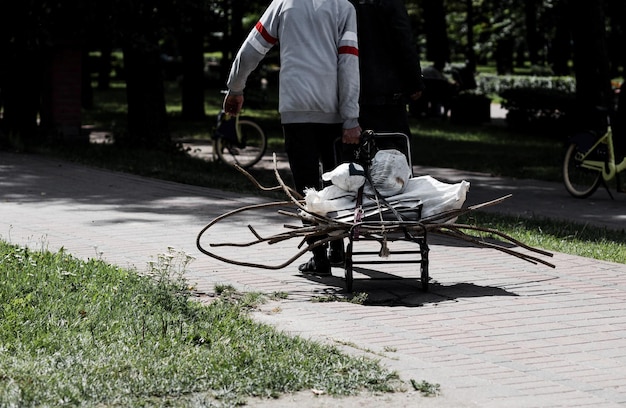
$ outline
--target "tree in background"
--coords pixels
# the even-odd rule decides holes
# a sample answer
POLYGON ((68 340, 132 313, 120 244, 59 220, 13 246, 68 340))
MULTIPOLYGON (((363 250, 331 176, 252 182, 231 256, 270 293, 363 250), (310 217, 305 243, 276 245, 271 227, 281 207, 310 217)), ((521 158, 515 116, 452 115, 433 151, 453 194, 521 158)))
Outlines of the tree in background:
POLYGON ((166 112, 161 60, 161 51, 159 43, 165 9, 165 4, 151 4, 147 2, 127 2, 123 0, 118 0, 116 14, 120 36, 120 44, 123 50, 128 114, 128 126, 127 131, 115 136, 116 143, 135 148, 149 148, 165 149, 169 148, 171 143, 166 112))
POLYGON ((572 45, 570 8, 566 2, 562 1, 554 5, 551 11, 544 19, 544 26, 554 27, 552 41, 548 41, 547 50, 547 60, 552 69, 554 75, 561 76, 569 75, 571 71, 569 64, 572 58, 572 54, 573 50, 572 45))
POLYGON ((612 105, 614 96, 611 86, 609 71, 609 62, 607 48, 604 7, 602 3, 595 0, 569 0, 572 13, 572 20, 574 47, 574 68, 576 79, 576 97, 579 113, 576 117, 582 121, 581 126, 595 128, 606 126, 606 113, 598 113, 597 107, 609 109, 612 105))
POLYGON ((472 0, 465 0, 466 8, 467 43, 466 50, 466 61, 468 66, 473 73, 476 68, 476 57, 474 49, 474 31, 473 27, 474 17, 474 8, 472 0))
POLYGON ((204 59, 205 41, 207 37, 207 31, 206 27, 211 25, 207 20, 210 15, 201 3, 185 2, 180 11, 180 23, 177 28, 179 39, 182 62, 182 118, 188 120, 201 120, 205 118, 204 101, 204 73, 205 63, 204 59))
POLYGON ((423 0, 423 10, 424 32, 426 39, 426 59, 433 62, 437 66, 443 66, 450 61, 450 50, 447 30, 446 15, 443 0, 423 0))
POLYGON ((42 90, 43 69, 44 61, 50 41, 47 34, 40 29, 46 18, 42 10, 33 10, 28 2, 18 2, 10 8, 6 7, 0 15, 0 51, 2 56, 0 64, 0 85, 2 100, 3 115, 0 136, 0 145, 4 144, 1 138, 19 138, 26 144, 37 141, 39 137, 37 119, 40 107, 40 97, 42 90))
MULTIPOLYGON (((18 134, 28 143, 41 140, 46 117, 41 105, 48 87, 45 69, 49 62, 52 50, 66 39, 79 40, 84 52, 101 51, 101 60, 97 67, 99 88, 108 88, 112 49, 124 49, 124 65, 128 96, 128 130, 115 137, 125 144, 146 147, 165 147, 171 145, 164 100, 163 65, 159 55, 166 39, 175 39, 182 59, 182 110, 184 119, 201 120, 204 114, 204 52, 221 50, 223 69, 219 83, 224 83, 233 55, 266 5, 267 0, 94 0, 90 2, 38 0, 34 2, 18 2, 0 14, 0 82, 3 134, 18 134)), ((482 65, 496 64, 500 73, 513 72, 523 65, 544 68, 560 75, 569 75, 573 65, 579 86, 579 99, 594 104, 606 104, 610 93, 607 86, 607 77, 623 76, 626 58, 625 35, 626 2, 619 0, 582 1, 564 0, 530 0, 526 2, 511 0, 407 0, 407 8, 415 25, 416 37, 429 60, 440 59, 455 62, 470 60, 482 65)), ((88 108, 91 77, 85 74, 83 106, 88 108)), ((85 58, 86 69, 94 60, 85 58)))
POLYGON ((526 47, 528 51, 528 60, 532 66, 541 64, 539 52, 541 47, 541 38, 538 29, 538 18, 539 11, 538 9, 540 0, 526 0, 524 3, 524 17, 526 36, 526 47))
POLYGON ((607 35, 607 39, 608 55, 610 63, 610 72, 612 77, 626 77, 626 2, 622 0, 609 0, 607 5, 608 27, 609 31, 607 35))
POLYGON ((499 74, 513 73, 516 67, 530 66, 533 73, 553 72, 558 75, 569 75, 573 66, 578 86, 577 97, 581 104, 608 107, 613 96, 609 78, 624 75, 625 48, 626 4, 623 0, 581 1, 567 0, 531 0, 524 2, 509 0, 448 0, 443 5, 453 15, 448 17, 449 31, 453 37, 452 59, 459 60, 459 55, 465 51, 456 45, 460 43, 458 33, 463 33, 461 19, 454 14, 470 13, 471 8, 477 9, 473 32, 477 35, 476 48, 478 60, 484 65, 494 60, 499 74), (467 3, 465 9, 461 6, 463 2, 467 3))

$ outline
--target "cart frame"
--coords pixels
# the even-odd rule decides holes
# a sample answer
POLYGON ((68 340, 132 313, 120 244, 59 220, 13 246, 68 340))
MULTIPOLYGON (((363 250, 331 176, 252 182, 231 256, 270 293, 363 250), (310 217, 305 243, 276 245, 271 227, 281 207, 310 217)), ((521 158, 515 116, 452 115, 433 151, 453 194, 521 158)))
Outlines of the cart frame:
MULTIPOLYGON (((429 247, 427 241, 427 231, 424 225, 419 222, 419 218, 411 221, 420 227, 411 232, 405 230, 404 233, 398 233, 382 235, 378 234, 362 233, 363 229, 358 226, 367 226, 368 220, 354 226, 350 231, 345 252, 344 266, 346 287, 347 292, 353 291, 355 265, 406 264, 419 264, 421 288, 426 293, 429 289, 429 247), (392 250, 387 244, 396 241, 404 241, 416 244, 419 248, 415 250, 392 250), (381 246, 381 251, 363 250, 356 250, 356 244, 360 241, 377 241, 381 246), (380 255, 384 251, 386 251, 385 257, 399 256, 403 259, 383 260, 372 260, 372 256, 380 255)), ((379 133, 367 131, 368 137, 373 138, 375 145, 385 147, 390 145, 402 152, 405 156, 411 171, 410 176, 413 176, 410 141, 407 135, 403 133, 379 133)), ((339 138, 335 143, 335 160, 338 165, 341 161, 341 142, 339 138)))

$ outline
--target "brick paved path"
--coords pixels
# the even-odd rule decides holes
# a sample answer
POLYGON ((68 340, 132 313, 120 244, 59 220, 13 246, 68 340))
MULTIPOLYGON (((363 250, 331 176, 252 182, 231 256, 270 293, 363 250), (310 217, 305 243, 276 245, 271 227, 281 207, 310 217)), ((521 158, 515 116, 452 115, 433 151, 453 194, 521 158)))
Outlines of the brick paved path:
MULTIPOLYGON (((211 293, 216 283, 231 284, 242 290, 288 293, 287 299, 268 303, 254 316, 283 330, 336 345, 349 352, 367 355, 398 371, 403 379, 439 383, 443 393, 436 401, 443 407, 617 407, 626 405, 626 266, 556 253, 550 261, 556 264, 556 269, 531 264, 496 251, 472 247, 438 237, 431 237, 431 293, 420 293, 417 273, 402 265, 384 265, 358 271, 353 290, 369 294, 365 306, 344 302, 316 302, 312 300, 343 294, 343 270, 334 268, 332 278, 308 279, 297 273, 297 262, 280 270, 239 267, 222 263, 200 253, 195 246, 196 235, 213 217, 262 199, 88 168, 43 158, 0 152, 0 237, 12 243, 56 250, 62 247, 79 258, 100 257, 108 262, 145 270, 147 262, 172 248, 198 258, 190 265, 189 279, 197 284, 198 292, 211 293), (405 277, 400 280, 370 278, 405 277)), ((590 222, 599 219, 613 219, 611 226, 623 230, 625 198, 605 199, 600 192, 589 201, 570 199, 559 185, 507 180, 442 171, 450 179, 462 176, 472 183, 467 202, 486 196, 493 198, 513 191, 520 198, 501 208, 512 213, 550 214, 559 205, 556 216, 571 217, 590 222), (568 206, 585 209, 580 211, 562 211, 568 206), (532 186, 546 194, 532 193, 532 186)), ((205 242, 250 239, 246 224, 252 224, 265 234, 276 230, 285 220, 274 212, 265 214, 243 214, 228 225, 217 225, 205 242)), ((295 243, 242 250, 222 249, 230 257, 241 255, 248 261, 282 262, 296 252, 295 243)))

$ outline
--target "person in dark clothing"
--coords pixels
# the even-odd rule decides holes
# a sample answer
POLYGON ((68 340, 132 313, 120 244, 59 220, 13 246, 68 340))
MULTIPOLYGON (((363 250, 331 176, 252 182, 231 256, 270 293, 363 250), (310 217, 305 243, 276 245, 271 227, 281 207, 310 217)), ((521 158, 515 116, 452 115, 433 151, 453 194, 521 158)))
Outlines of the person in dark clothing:
POLYGON ((418 100, 424 87, 420 59, 406 7, 403 0, 350 0, 357 12, 357 19, 361 84, 359 123, 364 130, 372 130, 376 132, 398 132, 411 136, 408 120, 407 105, 410 100, 418 100))
MULTIPOLYGON (((364 131, 370 130, 376 132, 402 133, 411 138, 411 133, 408 120, 407 106, 410 100, 418 100, 424 87, 419 55, 413 35, 407 10, 403 0, 350 0, 356 10, 357 18, 357 34, 359 46, 360 94, 359 99, 359 124, 364 131)), ((332 266, 342 265, 344 261, 344 249, 342 240, 335 240, 330 242, 329 257, 332 266)), ((347 162, 352 161, 355 155, 354 146, 343 144, 338 160, 347 162)), ((402 151, 402 146, 395 145, 396 141, 386 143, 376 142, 377 148, 396 148, 402 151)))
POLYGON ((445 62, 441 61, 436 61, 433 65, 423 68, 423 75, 425 86, 424 92, 418 101, 412 104, 412 108, 416 108, 418 103, 422 105, 420 111, 431 117, 440 117, 447 118, 453 97, 457 95, 459 91, 459 85, 455 80, 444 73, 445 66, 445 62))
POLYGON ((452 77, 454 81, 458 84, 459 91, 472 90, 477 88, 477 85, 475 77, 475 67, 468 61, 466 61, 463 67, 453 67, 451 71, 452 77))

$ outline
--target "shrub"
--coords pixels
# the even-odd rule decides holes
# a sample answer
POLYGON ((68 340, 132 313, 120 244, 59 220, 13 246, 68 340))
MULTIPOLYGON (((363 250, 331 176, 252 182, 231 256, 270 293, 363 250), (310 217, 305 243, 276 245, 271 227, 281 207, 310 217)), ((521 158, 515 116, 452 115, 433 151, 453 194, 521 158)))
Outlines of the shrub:
POLYGON ((576 83, 573 77, 538 76, 516 75, 505 75, 479 74, 476 79, 479 90, 486 94, 500 95, 505 91, 509 89, 527 88, 538 89, 547 89, 561 91, 573 94, 576 89, 576 83))
POLYGON ((486 74, 482 74, 477 77, 478 88, 485 94, 498 95, 502 100, 502 106, 508 110, 506 120, 508 125, 518 130, 537 132, 543 134, 554 134, 561 135, 570 131, 573 126, 571 119, 575 100, 576 83, 573 77, 506 75, 501 76, 486 74))
POLYGON ((519 129, 531 130, 550 133, 558 129, 562 134, 562 131, 571 127, 571 119, 573 110, 575 106, 575 94, 562 90, 524 87, 524 88, 508 89, 502 92, 501 96, 503 100, 502 105, 508 111, 506 119, 509 126, 513 126, 519 129))

